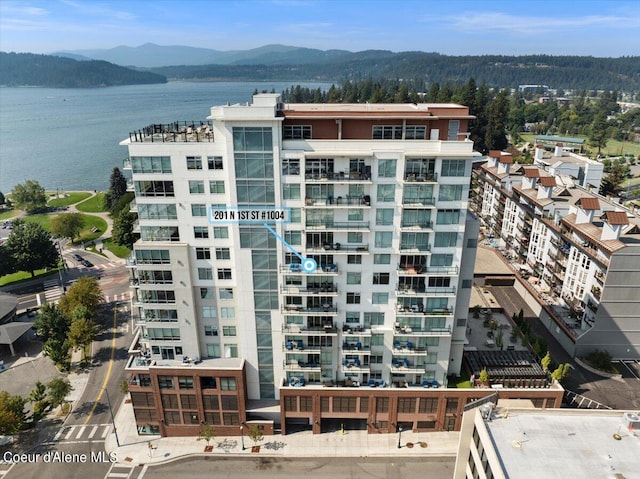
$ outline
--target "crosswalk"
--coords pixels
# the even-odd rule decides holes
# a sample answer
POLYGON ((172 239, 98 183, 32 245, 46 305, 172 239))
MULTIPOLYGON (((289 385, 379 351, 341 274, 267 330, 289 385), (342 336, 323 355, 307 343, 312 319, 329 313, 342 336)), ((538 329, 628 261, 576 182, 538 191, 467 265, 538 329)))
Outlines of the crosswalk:
POLYGON ((45 281, 43 284, 44 290, 45 302, 52 303, 57 303, 62 295, 63 295, 63 291, 57 278, 45 281))
POLYGON ((135 479, 136 477, 139 479, 143 476, 146 471, 146 466, 143 467, 141 471, 138 472, 138 475, 132 478, 132 475, 136 472, 137 466, 132 464, 121 463, 113 463, 104 477, 106 479, 135 479))
POLYGON ((104 440, 112 430, 112 424, 100 424, 96 425, 90 424, 88 425, 80 425, 64 426, 59 429, 53 438, 48 444, 52 444, 60 442, 71 443, 78 443, 99 442, 104 440))
POLYGON ((123 301, 128 301, 130 297, 130 293, 128 292, 124 292, 124 293, 112 295, 105 295, 105 302, 108 303, 112 301, 114 302, 123 301))

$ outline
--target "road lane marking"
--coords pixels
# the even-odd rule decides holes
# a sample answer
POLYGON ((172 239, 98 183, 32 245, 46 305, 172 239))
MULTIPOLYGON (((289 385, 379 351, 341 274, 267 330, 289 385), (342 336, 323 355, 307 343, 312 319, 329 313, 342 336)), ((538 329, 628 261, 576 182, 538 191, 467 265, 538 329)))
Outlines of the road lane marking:
POLYGON ((53 441, 57 441, 59 439, 63 432, 66 428, 64 427, 62 427, 56 434, 53 439, 53 441))
POLYGON ((71 427, 65 436, 64 439, 67 440, 70 438, 74 429, 72 428, 71 427))
POLYGON ((92 407, 92 408, 88 414, 84 424, 88 424, 93 414, 99 403, 107 385, 114 365, 115 350, 117 327, 117 308, 114 307, 113 312, 112 339, 111 344, 111 350, 109 364, 102 386, 98 395, 92 407))
POLYGON ((105 426, 103 431, 101 435, 102 438, 106 438, 110 430, 111 426, 112 425, 108 425, 106 426, 105 426))
POLYGON ((76 439, 79 439, 82 435, 86 429, 86 426, 83 426, 78 429, 78 432, 76 436, 76 439))
POLYGON ((88 437, 89 437, 89 439, 93 438, 96 433, 98 429, 98 427, 97 425, 93 427, 88 437))

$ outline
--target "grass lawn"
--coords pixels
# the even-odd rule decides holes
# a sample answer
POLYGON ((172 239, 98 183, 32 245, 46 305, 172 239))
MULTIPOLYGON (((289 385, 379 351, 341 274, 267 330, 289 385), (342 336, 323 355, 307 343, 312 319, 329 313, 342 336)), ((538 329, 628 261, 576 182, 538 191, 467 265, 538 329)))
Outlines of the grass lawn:
POLYGON ((82 201, 92 195, 88 192, 71 192, 66 194, 61 198, 54 198, 48 201, 48 205, 51 207, 62 207, 71 205, 82 201))
POLYGON ((104 249, 107 249, 120 258, 124 258, 128 257, 131 251, 128 247, 119 245, 114 242, 111 238, 107 238, 103 240, 104 249))
POLYGON ((104 212, 106 211, 103 206, 104 198, 104 193, 101 192, 96 195, 76 205, 76 208, 80 211, 88 213, 93 213, 104 212))
POLYGON ((465 371, 461 371, 460 377, 450 376, 448 378, 448 387, 465 388, 471 388, 473 387, 468 376, 465 371))
MULTIPOLYGON (((624 154, 632 154, 637 158, 640 153, 640 144, 627 141, 628 142, 622 142, 617 140, 609 139, 607 142, 606 147, 601 150, 601 154, 605 155, 616 156, 624 154)), ((588 137, 577 135, 570 135, 571 137, 582 138, 586 139, 584 147, 586 152, 584 155, 594 158, 597 152, 597 148, 592 147, 588 145, 588 137)), ((532 143, 535 135, 528 133, 521 133, 522 140, 532 143)))
POLYGON ((52 214, 34 214, 36 215, 31 215, 23 217, 26 222, 33 223, 37 223, 41 225, 45 230, 50 231, 51 224, 51 220, 58 215, 52 214))
MULTIPOLYGON (((13 284, 18 282, 31 280, 31 274, 27 272, 20 271, 15 273, 10 274, 0 277, 0 286, 5 286, 9 284, 13 284)), ((46 271, 43 269, 39 270, 36 270, 35 275, 36 278, 40 278, 57 274, 58 269, 50 269, 46 271)))
POLYGON ((107 224, 105 220, 97 216, 89 215, 83 215, 84 221, 84 226, 80 234, 80 242, 89 242, 94 240, 98 238, 107 228, 107 224), (95 228, 98 231, 92 232, 91 230, 95 228))
POLYGON ((0 220, 7 220, 16 216, 20 214, 22 210, 11 209, 7 209, 9 210, 4 210, 0 211, 0 220))

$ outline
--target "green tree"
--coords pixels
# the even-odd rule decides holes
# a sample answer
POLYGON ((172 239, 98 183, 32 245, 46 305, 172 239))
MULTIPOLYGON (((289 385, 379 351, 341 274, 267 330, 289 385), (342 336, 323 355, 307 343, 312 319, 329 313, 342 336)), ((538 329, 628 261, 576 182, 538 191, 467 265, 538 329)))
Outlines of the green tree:
POLYGON ((548 351, 545 356, 541 359, 541 364, 544 371, 548 371, 552 360, 550 352, 548 351))
POLYGON ((506 121, 509 109, 509 103, 508 92, 506 89, 499 92, 490 104, 488 108, 486 132, 485 135, 486 149, 503 150, 509 145, 506 136, 506 121))
POLYGON ((52 338, 65 340, 68 334, 70 324, 70 320, 66 317, 64 315, 56 303, 45 303, 39 310, 35 321, 34 322, 34 327, 38 335, 45 340, 52 338))
POLYGON ((0 190, 0 205, 4 205, 5 203, 5 196, 0 190))
POLYGON ((71 213, 66 213, 58 215, 52 219, 50 229, 52 234, 56 235, 62 238, 68 238, 72 240, 79 236, 84 224, 84 216, 80 213, 75 212, 71 213))
POLYGON ((85 312, 76 314, 77 317, 72 321, 69 331, 68 339, 71 346, 75 348, 80 348, 83 353, 83 359, 86 359, 85 353, 86 347, 92 343, 97 335, 98 329, 96 324, 91 320, 81 315, 86 314, 86 308, 81 305, 76 308, 76 311, 82 310, 85 312))
POLYGON ((68 341, 65 339, 61 340, 56 338, 50 338, 43 343, 43 354, 48 357, 62 370, 66 370, 69 368, 70 356, 69 352, 70 348, 68 341))
POLYGON ((68 380, 61 378, 55 378, 47 384, 49 402, 54 408, 63 403, 66 397, 73 389, 73 388, 68 380))
POLYGON ((12 256, 9 253, 6 247, 2 244, 0 244, 0 277, 15 272, 15 263, 12 256))
POLYGON ((487 371, 486 368, 483 368, 480 373, 478 378, 479 382, 483 385, 487 385, 489 382, 489 376, 487 371))
POLYGON ((109 209, 113 208, 113 207, 126 192, 127 186, 126 179, 118 167, 114 167, 112 173, 110 177, 110 183, 108 195, 110 199, 109 209))
POLYGON ((59 302, 59 306, 60 310, 65 317, 70 318, 74 318, 74 312, 78 306, 83 306, 86 308, 85 317, 92 320, 95 316, 98 306, 105 301, 97 279, 93 277, 82 276, 68 289, 66 294, 62 296, 59 302))
POLYGON ((128 211, 122 211, 114 219, 112 231, 112 239, 118 244, 127 246, 131 246, 137 239, 137 235, 133 232, 133 228, 135 219, 135 215, 127 210, 128 211))
POLYGON ((0 391, 0 435, 11 435, 20 431, 23 427, 26 420, 26 414, 24 410, 26 400, 20 396, 12 396, 6 391, 0 391))
POLYGON ((33 403, 33 410, 34 422, 40 419, 46 410, 48 408, 49 404, 47 400, 47 393, 45 384, 37 380, 35 387, 31 392, 29 396, 29 400, 33 403))
POLYGON ((563 363, 565 364, 560 364, 552 373, 552 378, 561 383, 565 381, 569 374, 570 368, 570 364, 568 363, 563 363))
POLYGON ((215 435, 214 430, 212 426, 208 424, 203 422, 200 426, 199 433, 199 437, 203 439, 209 444, 210 441, 215 438, 215 435))
POLYGON ((618 196, 622 188, 622 184, 626 179, 629 174, 629 166, 620 162, 614 162, 611 166, 608 174, 603 178, 600 189, 600 192, 603 196, 612 195, 618 196))
POLYGON ((262 441, 263 437, 263 435, 262 431, 258 425, 254 424, 249 427, 247 434, 250 439, 257 445, 258 442, 262 441))
POLYGON ((601 149, 605 147, 608 139, 608 135, 607 128, 605 113, 601 113, 596 115, 590 128, 589 145, 597 148, 597 155, 600 156, 601 149))
POLYGON ((59 261, 59 254, 57 248, 51 239, 51 235, 40 225, 36 223, 27 223, 22 220, 15 220, 14 227, 5 244, 6 251, 13 259, 16 269, 20 271, 26 271, 30 273, 33 278, 35 275, 35 270, 48 267, 52 268, 57 266, 59 261))
POLYGON ((18 208, 23 209, 29 214, 33 214, 46 208, 47 200, 46 194, 44 189, 36 180, 28 180, 23 184, 16 185, 12 191, 11 196, 13 202, 18 208))

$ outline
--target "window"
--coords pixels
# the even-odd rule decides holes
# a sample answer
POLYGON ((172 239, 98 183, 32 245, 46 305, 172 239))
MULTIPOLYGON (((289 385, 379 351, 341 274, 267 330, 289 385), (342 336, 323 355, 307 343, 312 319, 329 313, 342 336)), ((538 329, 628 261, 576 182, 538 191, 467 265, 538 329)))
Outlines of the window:
POLYGON ((422 233, 403 232, 401 235, 401 241, 400 250, 409 250, 428 251, 430 250, 429 237, 429 233, 422 233))
POLYGON ((378 163, 378 177, 385 178, 395 178, 396 174, 397 164, 397 160, 393 159, 381 159, 378 163))
POLYGON ((312 139, 312 125, 283 125, 283 140, 294 139, 312 139))
POLYGON ((216 238, 229 238, 228 227, 214 227, 213 230, 213 237, 216 238))
POLYGON ((374 125, 372 128, 372 139, 395 139, 399 140, 402 139, 402 125, 374 125))
POLYGON ((360 319, 360 313, 358 312, 346 312, 346 323, 359 323, 360 319))
POLYGON ((158 376, 158 380, 159 388, 162 389, 173 389, 174 387, 173 377, 167 376, 158 376))
POLYGON ((201 280, 212 280, 213 278, 213 273, 212 268, 198 268, 198 278, 201 280))
POLYGON ((350 264, 361 264, 362 262, 362 257, 358 255, 348 255, 347 259, 348 259, 347 263, 350 264))
POLYGON ((290 223, 295 224, 300 224, 301 222, 301 208, 290 208, 290 223))
POLYGON ((377 187, 377 202, 393 202, 395 195, 395 184, 379 184, 377 187))
POLYGON ((230 249, 228 248, 217 248, 216 247, 215 252, 216 259, 221 260, 229 260, 230 258, 230 249))
POLYGON ((201 157, 197 156, 188 156, 186 157, 187 169, 190 170, 202 170, 202 162, 201 157))
POLYGON ((179 231, 177 226, 173 227, 168 227, 150 226, 152 227, 141 226, 140 231, 141 239, 144 241, 164 241, 175 242, 180 241, 179 231))
POLYGON ((456 209, 450 210, 438 210, 437 215, 437 220, 436 220, 438 224, 458 224, 460 219, 460 210, 456 209))
POLYGON ((224 181, 219 180, 217 181, 209 181, 209 189, 210 193, 215 194, 224 194, 225 192, 225 188, 224 181))
POLYGON ((376 412, 381 413, 387 413, 389 410, 389 398, 385 398, 377 397, 376 400, 376 412))
POLYGON ((196 258, 199 259, 210 259, 211 257, 211 252, 209 248, 203 247, 199 247, 197 248, 196 249, 196 258))
MULTIPOLYGON (((384 334, 372 334, 371 341, 371 345, 374 346, 383 346, 384 344, 384 334)), ((365 319, 366 321, 366 316, 365 319)))
POLYGON ((347 284, 361 284, 361 273, 357 272, 347 272, 347 284))
POLYGON ((438 200, 443 201, 459 201, 462 199, 463 185, 440 185, 439 192, 438 200))
POLYGON ((180 328, 147 328, 148 337, 152 340, 162 340, 167 341, 180 340, 180 328))
POLYGON ((291 245, 301 245, 302 243, 302 236, 300 231, 285 231, 284 235, 285 241, 291 245))
POLYGON ((358 398, 352 397, 341 397, 333 396, 333 412, 356 412, 356 399, 358 398))
POLYGON ((236 327, 234 326, 223 326, 223 336, 236 336, 236 327))
POLYGON ((130 159, 133 173, 170 173, 172 172, 170 156, 149 157, 139 156, 132 156, 130 159))
POLYGON ((168 250, 136 250, 135 252, 136 260, 137 264, 170 264, 170 255, 168 250))
POLYGON ((206 336, 218 336, 218 331, 216 326, 209 325, 205 325, 204 328, 205 337, 206 336))
POLYGON ((230 268, 218 268, 217 271, 217 278, 221 280, 228 280, 232 279, 232 273, 230 268))
POLYGON ((407 125, 405 129, 405 139, 409 140, 414 139, 418 140, 422 140, 426 139, 426 126, 416 125, 407 125))
POLYGON ((391 260, 391 255, 389 254, 374 254, 374 264, 390 264, 391 260))
MULTIPOLYGON (((179 377, 178 379, 179 389, 194 389, 194 382, 192 377, 179 377)), ((182 407, 188 409, 194 409, 195 407, 195 397, 193 396, 189 396, 187 397, 192 397, 194 402, 193 407, 187 407, 184 402, 183 400, 182 407)))
POLYGON ((433 414, 437 412, 438 406, 438 398, 421 398, 419 402, 418 413, 428 413, 433 414))
POLYGON ((235 316, 235 308, 231 307, 221 307, 220 310, 221 315, 221 319, 233 319, 235 316))
POLYGON ((175 303, 175 292, 172 290, 141 290, 139 298, 141 302, 146 303, 175 303))
POLYGON ((192 194, 202 194, 205 192, 204 187, 204 181, 200 180, 190 180, 189 183, 189 192, 192 194))
POLYGON ((209 231, 207 226, 194 226, 194 237, 202 239, 209 238, 209 231))
POLYGON ((394 214, 394 210, 390 208, 387 209, 380 208, 376 210, 376 225, 381 226, 389 225, 393 225, 394 214))
POLYGON ((464 176, 465 172, 466 160, 455 160, 451 159, 449 160, 442 160, 441 176, 464 176))
POLYGON ((214 289, 212 288, 200 288, 200 293, 201 299, 211 300, 215 299, 214 294, 214 289))
POLYGON ((191 207, 192 216, 197 217, 203 217, 207 216, 207 209, 205 204, 192 204, 191 207))
POLYGON ((217 311, 215 307, 205 306, 202 309, 202 314, 203 318, 217 318, 217 311))
POLYGON ((225 357, 228 358, 237 358, 238 356, 238 349, 237 344, 226 344, 225 347, 225 357))
POLYGON ((236 382, 235 378, 226 378, 222 377, 224 378, 220 378, 220 389, 222 390, 231 391, 235 391, 236 389, 236 382))
POLYGON ((387 248, 391 247, 392 243, 392 239, 393 233, 391 232, 375 232, 375 244, 374 242, 376 248, 387 248))
POLYGON ((398 406, 397 413, 414 413, 416 406, 416 398, 398 398, 398 406))
POLYGON ((389 294, 387 293, 375 292, 373 293, 372 294, 372 304, 388 304, 389 298, 389 294))
POLYGON ((458 136, 460 125, 460 120, 449 120, 448 133, 447 140, 450 141, 456 141, 458 140, 458 136))
POLYGON ((138 204, 138 218, 143 219, 164 220, 177 219, 176 204, 138 204))
POLYGON ((433 254, 431 257, 431 266, 451 266, 453 263, 453 255, 451 254, 433 254))
POLYGON ((363 221, 364 217, 364 213, 363 209, 357 208, 349 208, 348 211, 348 220, 351 221, 363 221))
POLYGON ((472 249, 477 248, 477 239, 475 238, 470 238, 468 239, 467 240, 467 248, 472 249))
POLYGON ((293 200, 300 199, 301 195, 300 190, 300 184, 282 184, 283 192, 283 200, 293 200))
POLYGON ((348 232, 347 235, 347 242, 350 243, 354 243, 361 244, 363 241, 363 233, 355 232, 348 232))
POLYGON ((347 304, 360 304, 360 293, 351 292, 347 292, 347 304))
POLYGON ((374 285, 381 284, 389 284, 390 277, 390 273, 374 273, 373 276, 373 283, 374 285))
POLYGON ((234 295, 233 293, 233 289, 231 288, 220 288, 219 291, 219 298, 222 300, 232 300, 234 295))
POLYGON ((163 181, 143 180, 143 181, 134 181, 134 189, 137 197, 174 197, 175 195, 174 189, 172 181, 163 181))
POLYGON ((436 232, 435 235, 434 247, 455 247, 457 243, 458 237, 458 233, 454 232, 436 232))
POLYGON ((221 156, 209 156, 207 157, 208 169, 211 170, 222 170, 223 168, 223 160, 221 156))
POLYGON ((296 176, 300 175, 300 159, 282 159, 282 175, 285 176, 289 175, 296 176))

